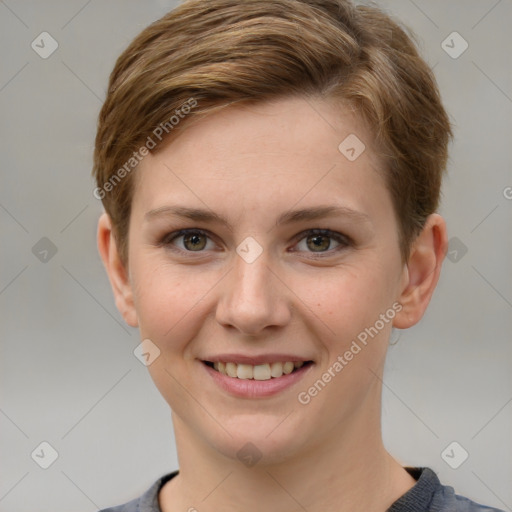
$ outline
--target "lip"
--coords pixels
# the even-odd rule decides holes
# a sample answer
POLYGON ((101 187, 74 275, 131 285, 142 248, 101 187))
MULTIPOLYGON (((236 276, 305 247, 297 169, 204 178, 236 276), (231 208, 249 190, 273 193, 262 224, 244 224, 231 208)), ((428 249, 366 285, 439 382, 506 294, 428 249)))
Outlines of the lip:
MULTIPOLYGON (((259 398, 264 398, 274 396, 295 385, 310 371, 314 364, 311 360, 305 360, 312 362, 302 367, 289 374, 267 380, 241 379, 230 377, 222 374, 204 363, 204 361, 199 361, 202 367, 211 378, 216 385, 229 394, 236 397, 252 399, 259 398)), ((248 357, 243 362, 240 358, 240 364, 259 364, 260 358, 255 359, 248 357), (256 360, 256 363, 244 362, 248 360, 256 360)), ((274 359, 261 362, 281 362, 278 360, 274 359)), ((227 361, 231 362, 236 362, 228 357, 227 361)), ((217 360, 212 361, 209 359, 206 361, 217 362, 217 360)), ((286 359, 286 361, 293 361, 293 359, 286 359)), ((226 361, 225 359, 219 359, 219 361, 226 361)), ((295 361, 300 361, 303 359, 295 359, 295 361)))

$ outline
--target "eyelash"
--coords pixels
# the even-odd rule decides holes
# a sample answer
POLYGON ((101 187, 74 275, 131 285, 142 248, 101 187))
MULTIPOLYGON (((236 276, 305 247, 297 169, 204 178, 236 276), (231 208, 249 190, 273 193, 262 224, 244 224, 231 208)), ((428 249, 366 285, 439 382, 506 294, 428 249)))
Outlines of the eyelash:
MULTIPOLYGON (((349 237, 340 233, 327 229, 314 228, 302 232, 294 238, 296 244, 297 243, 310 236, 319 235, 332 238, 341 245, 336 248, 318 252, 310 252, 313 258, 320 258, 327 257, 323 255, 331 256, 333 253, 337 253, 349 247, 354 245, 352 239, 349 237)), ((184 250, 172 245, 175 240, 183 236, 191 234, 198 234, 206 237, 210 239, 213 238, 207 233, 209 232, 196 228, 192 228, 188 229, 184 229, 164 235, 159 244, 175 252, 191 254, 205 252, 203 251, 192 251, 184 250)), ((295 252, 302 252, 300 251, 292 251, 295 252)))

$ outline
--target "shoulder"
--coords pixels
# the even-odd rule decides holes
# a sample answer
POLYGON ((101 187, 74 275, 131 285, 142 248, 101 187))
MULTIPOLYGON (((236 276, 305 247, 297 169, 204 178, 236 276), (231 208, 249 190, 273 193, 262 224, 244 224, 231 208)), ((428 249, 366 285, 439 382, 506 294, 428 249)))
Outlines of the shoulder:
POLYGON ((456 494, 454 488, 441 483, 436 473, 431 469, 427 467, 420 468, 408 467, 406 470, 415 478, 416 484, 390 507, 387 512, 408 512, 412 511, 437 512, 504 512, 503 510, 483 505, 463 496, 456 494))
POLYGON ((452 486, 441 485, 440 486, 436 493, 434 494, 432 502, 432 510, 442 512, 504 512, 503 510, 484 505, 476 502, 464 496, 456 494, 452 486))
POLYGON ((154 482, 142 495, 123 504, 99 510, 99 512, 161 512, 158 502, 158 495, 160 490, 166 482, 178 474, 178 470, 164 475, 154 482))
POLYGON ((138 504, 139 500, 138 498, 124 504, 99 510, 99 512, 139 512, 140 508, 138 504))

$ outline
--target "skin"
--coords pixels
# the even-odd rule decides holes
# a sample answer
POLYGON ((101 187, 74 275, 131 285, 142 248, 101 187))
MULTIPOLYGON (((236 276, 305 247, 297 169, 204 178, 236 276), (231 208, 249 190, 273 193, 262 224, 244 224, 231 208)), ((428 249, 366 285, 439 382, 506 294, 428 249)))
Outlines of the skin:
POLYGON ((379 159, 373 151, 371 135, 355 114, 322 98, 287 98, 250 106, 231 106, 191 124, 178 137, 145 158, 137 168, 129 234, 129 264, 121 264, 107 213, 101 216, 98 227, 98 247, 114 291, 117 307, 129 325, 140 328, 141 340, 149 338, 162 352, 148 368, 154 382, 171 408, 181 473, 165 485, 158 496, 163 512, 189 510, 295 510, 384 511, 416 482, 383 447, 380 424, 382 374, 391 328, 408 329, 422 318, 436 286, 447 245, 446 224, 441 216, 432 213, 413 245, 409 261, 402 263, 398 243, 398 226, 379 159), (217 353, 260 354, 290 353, 315 362, 299 382, 272 397, 252 399, 232 397, 213 383, 200 360, 217 353), (298 402, 297 394, 310 388, 364 330, 397 302, 403 308, 306 406, 298 402), (341 205, 366 215, 364 219, 340 215, 276 226, 277 217, 290 210, 321 205, 341 205), (213 211, 226 217, 231 226, 167 215, 146 215, 153 210, 177 204, 213 211), (365 151, 352 163, 337 148, 349 134, 354 134, 367 145, 365 151), (264 251, 253 263, 247 263, 235 250, 248 235, 254 238, 264 251), (203 229, 208 236, 199 236, 200 251, 182 237, 161 243, 165 236, 185 228, 203 229), (248 441, 255 445, 262 457, 253 467, 245 467, 236 454, 248 441), (329 229, 352 239, 348 246, 329 236, 317 238, 305 231, 316 228, 329 229))

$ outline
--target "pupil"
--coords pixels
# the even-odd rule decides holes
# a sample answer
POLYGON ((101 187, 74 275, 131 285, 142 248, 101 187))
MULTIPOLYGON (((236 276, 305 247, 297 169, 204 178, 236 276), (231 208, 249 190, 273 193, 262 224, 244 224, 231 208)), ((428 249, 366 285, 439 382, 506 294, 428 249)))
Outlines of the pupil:
POLYGON ((312 238, 314 246, 314 247, 319 248, 327 249, 329 246, 329 242, 327 238, 323 235, 314 235, 312 238), (322 243, 322 238, 324 241, 327 240, 327 243, 322 243))
POLYGON ((192 235, 187 235, 185 239, 185 243, 187 243, 191 242, 192 250, 196 249, 200 249, 204 248, 205 243, 201 244, 201 238, 200 240, 201 235, 195 234, 190 234, 192 235))

